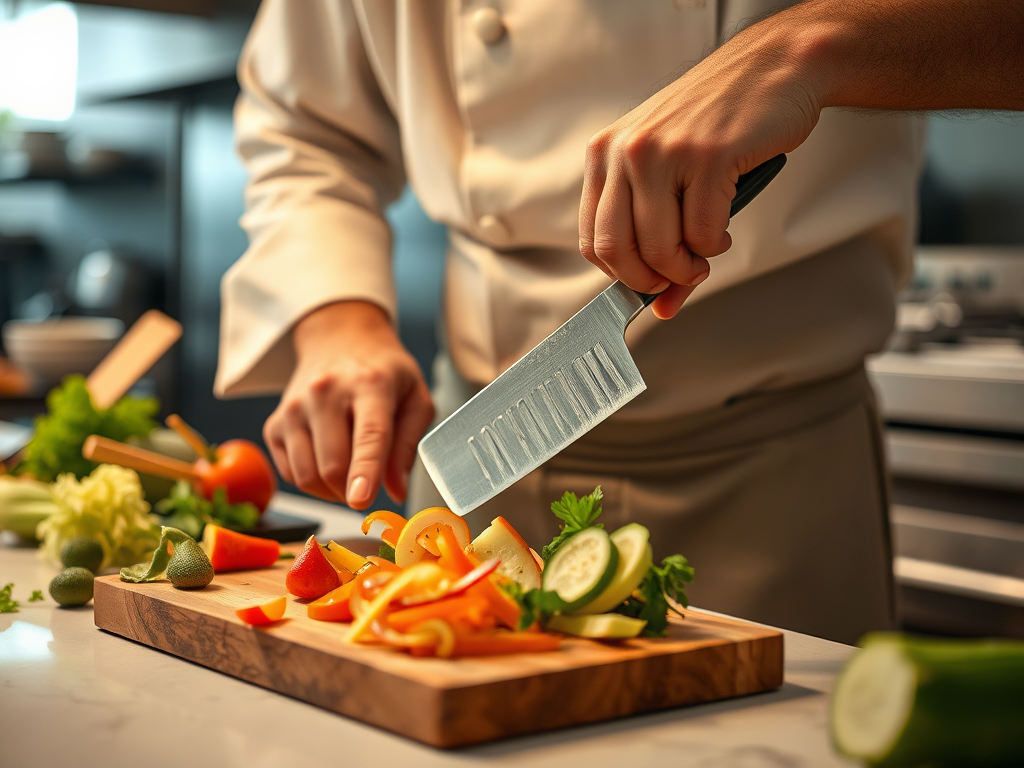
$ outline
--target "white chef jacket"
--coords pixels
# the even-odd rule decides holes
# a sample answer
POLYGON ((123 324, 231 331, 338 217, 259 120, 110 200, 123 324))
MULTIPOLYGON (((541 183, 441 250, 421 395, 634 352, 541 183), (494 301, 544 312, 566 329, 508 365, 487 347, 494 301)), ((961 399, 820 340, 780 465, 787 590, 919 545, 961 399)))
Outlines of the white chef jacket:
MULTIPOLYGON (((486 384, 608 285, 608 278, 578 255, 578 215, 587 140, 700 60, 741 21, 781 4, 766 0, 264 0, 241 57, 236 122, 238 148, 250 175, 244 224, 251 247, 224 277, 218 395, 268 394, 283 389, 294 366, 290 327, 318 306, 341 300, 369 300, 396 317, 390 233, 382 211, 409 181, 428 215, 450 229, 444 306, 448 349, 460 375, 471 384, 486 384)), ((829 109, 775 181, 732 222, 733 248, 712 261, 711 275, 691 296, 690 304, 729 294, 729 288, 825 252, 851 253, 789 288, 781 311, 745 309, 758 303, 738 303, 736 328, 681 328, 680 333, 702 333, 707 359, 682 359, 671 353, 672 333, 663 333, 648 356, 655 381, 626 411, 644 418, 712 407, 747 392, 786 386, 848 369, 881 345, 891 326, 893 293, 909 274, 924 121, 915 118, 829 109), (729 356, 740 343, 744 323, 758 328, 757 363, 729 356)), ((648 311, 632 324, 626 341, 637 346, 660 323, 648 311)))

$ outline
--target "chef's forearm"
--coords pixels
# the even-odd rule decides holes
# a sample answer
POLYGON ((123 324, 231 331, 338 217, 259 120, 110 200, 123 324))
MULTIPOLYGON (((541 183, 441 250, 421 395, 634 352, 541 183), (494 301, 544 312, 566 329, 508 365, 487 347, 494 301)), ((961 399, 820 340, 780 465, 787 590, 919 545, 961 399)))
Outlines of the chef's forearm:
MULTIPOLYGON (((1016 0, 861 0, 852 3, 833 0, 808 0, 768 20, 760 32, 777 34, 791 54, 803 62, 802 71, 814 73, 822 105, 904 110, 983 109, 1024 109, 1024 3, 1016 0)), ((760 24, 741 34, 756 35, 760 24)))

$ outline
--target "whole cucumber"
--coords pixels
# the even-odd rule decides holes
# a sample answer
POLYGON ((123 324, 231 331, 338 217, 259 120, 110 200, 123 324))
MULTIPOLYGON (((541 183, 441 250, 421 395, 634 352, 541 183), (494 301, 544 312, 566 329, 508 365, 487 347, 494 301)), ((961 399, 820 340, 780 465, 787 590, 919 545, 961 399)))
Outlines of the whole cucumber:
POLYGON ((863 648, 847 663, 834 690, 831 709, 831 728, 834 745, 844 754, 862 759, 879 768, 926 765, 983 767, 1024 764, 1024 643, 1009 641, 932 640, 877 633, 864 639, 863 648))

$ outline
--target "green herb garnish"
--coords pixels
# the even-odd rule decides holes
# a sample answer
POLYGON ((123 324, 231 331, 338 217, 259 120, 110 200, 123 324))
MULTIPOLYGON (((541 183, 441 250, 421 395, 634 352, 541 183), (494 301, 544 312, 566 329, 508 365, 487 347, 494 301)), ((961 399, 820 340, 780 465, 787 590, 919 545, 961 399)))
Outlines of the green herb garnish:
POLYGON ((663 559, 660 567, 652 564, 636 592, 612 612, 647 621, 644 631, 645 635, 658 637, 666 634, 668 623, 668 614, 670 610, 682 616, 681 612, 672 605, 669 598, 684 607, 688 607, 688 600, 685 589, 685 585, 694 581, 694 571, 684 556, 676 554, 663 559))
POLYGON ((9 613, 18 612, 19 602, 15 600, 11 597, 14 584, 10 582, 0 589, 0 613, 9 613))
POLYGON ((255 526, 259 519, 259 510, 250 502, 232 505, 228 503, 225 488, 217 488, 214 492, 213 498, 209 500, 196 493, 187 481, 178 481, 167 498, 157 502, 154 508, 158 514, 165 516, 165 525, 183 531, 196 540, 200 539, 205 525, 211 523, 228 529, 244 531, 255 526))
POLYGON ((82 447, 86 438, 94 434, 122 442, 131 437, 148 435, 157 425, 153 418, 159 410, 159 400, 152 398, 121 397, 110 409, 97 410, 93 404, 86 388, 85 378, 79 375, 66 376, 61 385, 51 390, 46 397, 48 413, 35 419, 33 436, 25 449, 25 457, 14 470, 19 474, 29 474, 44 482, 52 482, 59 474, 70 472, 80 479, 90 474, 98 464, 82 457, 82 447))
POLYGON ((562 499, 551 504, 551 511, 563 522, 559 535, 543 548, 540 554, 546 565, 555 553, 569 537, 588 527, 604 528, 602 524, 595 523, 596 518, 602 513, 602 508, 599 503, 603 497, 602 489, 598 485, 591 494, 578 498, 571 492, 567 492, 563 495, 562 499))
POLYGON ((42 601, 45 599, 41 590, 33 590, 27 602, 35 602, 42 601))
POLYGON ((383 559, 387 560, 392 563, 396 563, 395 559, 396 555, 394 547, 386 543, 382 543, 379 548, 378 552, 378 556, 383 559))

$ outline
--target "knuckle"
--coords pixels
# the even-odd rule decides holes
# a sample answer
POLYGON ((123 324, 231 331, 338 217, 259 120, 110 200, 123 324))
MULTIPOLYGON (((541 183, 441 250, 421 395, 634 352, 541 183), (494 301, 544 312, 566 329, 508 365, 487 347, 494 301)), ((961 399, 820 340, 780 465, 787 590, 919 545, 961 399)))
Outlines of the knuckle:
POLYGON ((610 144, 610 135, 608 131, 604 130, 593 135, 588 141, 586 149, 586 157, 588 161, 597 160, 604 156, 610 144))
POLYGON ((345 487, 348 473, 348 468, 345 464, 335 461, 330 461, 321 466, 320 475, 324 482, 330 487, 345 487))
POLYGON ((382 446, 386 446, 390 439, 390 430, 382 424, 370 422, 361 426, 354 438, 353 443, 354 450, 361 452, 373 452, 379 450, 382 446))
POLYGON ((581 238, 579 242, 579 249, 582 256, 587 260, 593 263, 599 260, 595 251, 593 243, 591 240, 587 239, 586 240, 581 238))
POLYGON ((353 381, 358 387, 374 389, 382 386, 387 383, 390 377, 388 373, 379 366, 362 365, 353 373, 353 381))
POLYGON ((304 408, 300 399, 295 398, 281 403, 278 410, 285 421, 296 421, 302 419, 304 415, 304 408))
POLYGON ((309 392, 316 397, 322 397, 330 394, 334 389, 336 381, 333 375, 327 374, 321 374, 316 377, 309 383, 309 392))

